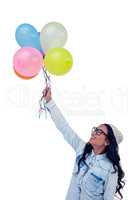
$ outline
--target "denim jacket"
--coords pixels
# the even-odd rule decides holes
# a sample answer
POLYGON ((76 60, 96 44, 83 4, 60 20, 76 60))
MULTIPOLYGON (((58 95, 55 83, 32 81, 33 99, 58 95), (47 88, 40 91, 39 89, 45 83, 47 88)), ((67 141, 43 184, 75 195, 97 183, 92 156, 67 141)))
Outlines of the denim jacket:
POLYGON ((74 164, 74 166, 70 183, 70 185, 67 192, 65 200, 113 200, 114 198, 115 193, 117 185, 118 177, 118 173, 116 172, 114 173, 113 165, 112 164, 106 156, 106 153, 104 154, 95 155, 94 151, 92 150, 91 154, 89 154, 86 158, 86 163, 88 167, 82 163, 81 163, 80 167, 80 171, 78 175, 75 174, 78 168, 77 164, 80 157, 83 152, 86 142, 79 137, 75 131, 71 128, 59 109, 53 99, 50 100, 50 101, 45 104, 45 108, 47 109, 50 114, 53 121, 56 127, 62 134, 64 138, 71 146, 74 150, 76 154, 76 158, 74 164))

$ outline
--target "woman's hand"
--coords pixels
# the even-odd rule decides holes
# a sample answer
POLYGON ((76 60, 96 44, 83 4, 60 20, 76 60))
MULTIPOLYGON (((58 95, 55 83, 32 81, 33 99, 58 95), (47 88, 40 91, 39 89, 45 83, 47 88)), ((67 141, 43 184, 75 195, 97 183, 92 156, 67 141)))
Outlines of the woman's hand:
POLYGON ((46 101, 47 102, 48 102, 52 99, 51 92, 51 88, 50 87, 46 87, 43 91, 43 96, 46 101))

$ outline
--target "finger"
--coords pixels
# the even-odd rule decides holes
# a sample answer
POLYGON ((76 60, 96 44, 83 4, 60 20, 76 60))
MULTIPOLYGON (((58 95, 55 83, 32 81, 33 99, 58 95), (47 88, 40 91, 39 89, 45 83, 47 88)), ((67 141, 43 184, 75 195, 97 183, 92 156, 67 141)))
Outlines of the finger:
POLYGON ((49 87, 47 85, 43 91, 45 91, 49 89, 49 87))
POLYGON ((46 87, 43 91, 44 92, 42 92, 44 97, 47 95, 51 95, 51 88, 50 87, 46 87))
POLYGON ((51 90, 50 86, 49 88, 48 86, 47 91, 50 92, 51 90))
POLYGON ((48 90, 47 93, 47 95, 51 95, 51 90, 48 90))
POLYGON ((49 90, 45 89, 43 91, 43 95, 46 96, 48 91, 49 90))

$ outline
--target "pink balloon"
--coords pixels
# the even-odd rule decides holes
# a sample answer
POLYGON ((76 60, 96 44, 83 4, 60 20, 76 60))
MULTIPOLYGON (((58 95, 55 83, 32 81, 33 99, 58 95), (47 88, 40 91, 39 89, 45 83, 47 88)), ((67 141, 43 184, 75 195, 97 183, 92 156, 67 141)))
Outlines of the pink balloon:
POLYGON ((36 49, 31 47, 24 47, 20 49, 15 53, 15 54, 13 58, 13 62, 14 70, 20 75, 24 77, 32 77, 37 75, 40 71, 42 67, 43 63, 43 57, 41 53, 36 49))

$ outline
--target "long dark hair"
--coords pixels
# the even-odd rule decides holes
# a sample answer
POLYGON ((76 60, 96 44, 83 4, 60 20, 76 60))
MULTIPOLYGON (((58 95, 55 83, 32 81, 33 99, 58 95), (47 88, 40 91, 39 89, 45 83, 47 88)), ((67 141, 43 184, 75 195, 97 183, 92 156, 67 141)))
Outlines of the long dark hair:
MULTIPOLYGON (((120 163, 119 148, 115 137, 112 129, 110 125, 108 124, 102 124, 105 125, 107 127, 108 133, 108 139, 110 142, 109 146, 108 144, 105 150, 108 158, 111 162, 113 164, 114 170, 114 174, 117 170, 118 174, 118 184, 116 188, 116 192, 114 192, 119 194, 121 199, 123 199, 123 196, 121 192, 120 191, 124 186, 126 181, 122 180, 124 178, 125 174, 122 168, 120 163)), ((88 167, 87 163, 85 161, 87 155, 91 153, 93 148, 91 144, 90 143, 86 143, 83 153, 77 157, 78 169, 78 171, 74 174, 78 174, 79 173, 81 164, 83 165, 84 164, 88 167)))

